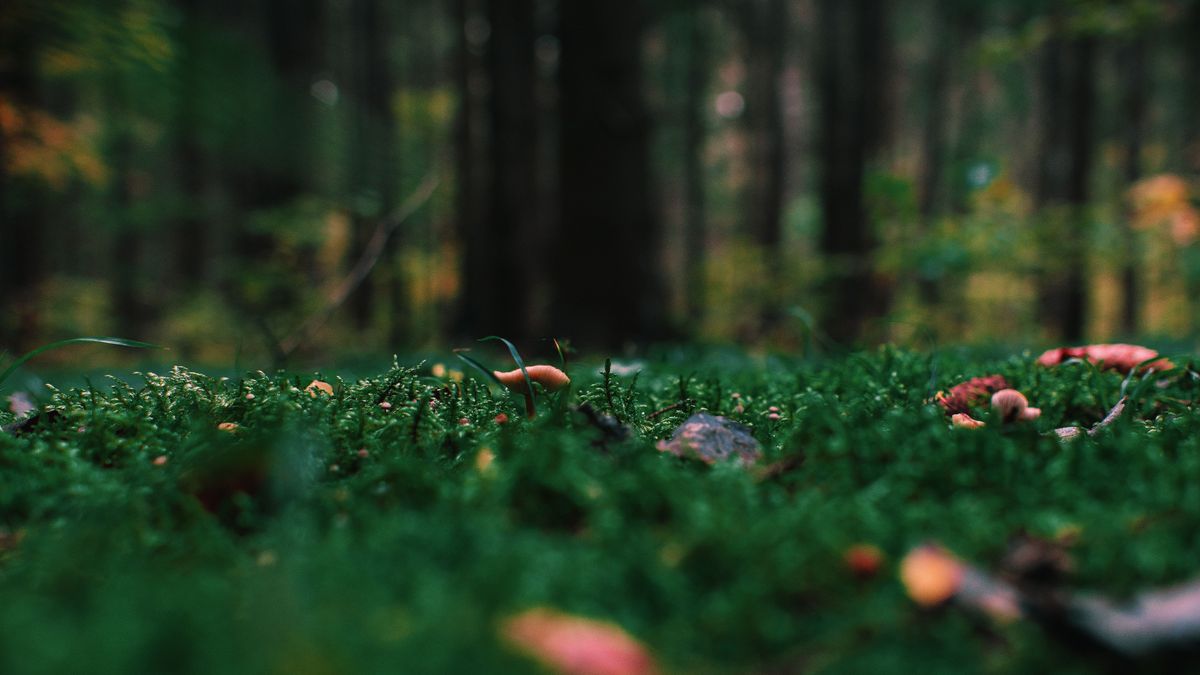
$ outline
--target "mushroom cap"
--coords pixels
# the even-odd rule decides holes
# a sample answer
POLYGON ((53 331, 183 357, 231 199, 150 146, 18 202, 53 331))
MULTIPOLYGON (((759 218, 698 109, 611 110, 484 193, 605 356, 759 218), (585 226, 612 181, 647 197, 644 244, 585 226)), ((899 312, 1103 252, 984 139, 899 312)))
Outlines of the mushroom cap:
POLYGON ((1028 402, 1025 396, 1020 392, 1014 389, 1003 389, 993 394, 991 398, 991 407, 1001 418, 1006 423, 1025 418, 1028 402))
MULTIPOLYGON (((530 365, 525 368, 531 382, 536 382, 549 391, 555 391, 564 387, 570 383, 569 377, 561 370, 553 366, 541 364, 543 365, 530 365)), ((494 376, 506 387, 512 391, 525 394, 526 390, 525 378, 520 368, 505 372, 494 371, 494 376)))

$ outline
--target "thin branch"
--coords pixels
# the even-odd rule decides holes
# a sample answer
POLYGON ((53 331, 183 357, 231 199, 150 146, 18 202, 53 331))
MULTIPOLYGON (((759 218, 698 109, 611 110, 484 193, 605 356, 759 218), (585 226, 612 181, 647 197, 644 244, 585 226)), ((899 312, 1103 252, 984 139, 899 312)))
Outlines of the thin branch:
POLYGON ((278 344, 284 356, 289 356, 309 340, 333 315, 368 277, 383 255, 388 241, 404 222, 429 201, 442 180, 436 170, 429 173, 418 187, 395 212, 379 223, 355 265, 346 276, 329 294, 324 305, 306 319, 293 331, 278 344))
POLYGON ((941 553, 957 567, 959 576, 952 599, 958 606, 1006 622, 1021 618, 1030 618, 1048 630, 1052 636, 1067 639, 1072 645, 1098 648, 1112 655, 1133 659, 1167 655, 1187 657, 1192 665, 1200 645, 1200 580, 1171 587, 1147 590, 1127 599, 1113 599, 1097 593, 1072 592, 1058 586, 1037 587, 989 574, 946 553, 941 553))
POLYGON ((678 409, 685 405, 689 401, 680 401, 655 411, 647 415, 646 420, 652 420, 667 412, 678 409))
POLYGON ((1127 397, 1123 396, 1106 415, 1102 420, 1089 429, 1085 430, 1075 426, 1058 428, 1051 432, 1063 440, 1069 440, 1077 438, 1085 434, 1089 436, 1095 436, 1101 431, 1115 422, 1123 413, 1127 403, 1127 397))

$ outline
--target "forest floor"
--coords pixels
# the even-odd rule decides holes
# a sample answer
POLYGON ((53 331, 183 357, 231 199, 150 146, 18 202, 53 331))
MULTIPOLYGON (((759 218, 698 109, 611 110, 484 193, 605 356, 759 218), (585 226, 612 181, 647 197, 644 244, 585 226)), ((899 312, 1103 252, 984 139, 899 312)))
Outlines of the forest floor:
POLYGON ((1077 359, 1052 368, 1037 365, 1035 354, 918 353, 887 348, 823 360, 680 353, 638 362, 569 364, 570 387, 537 396, 537 417, 527 418, 524 399, 480 378, 458 361, 406 363, 354 382, 318 373, 212 378, 186 369, 46 393, 26 422, 0 412, 0 417, 0 621, 0 673, 90 672, 467 673, 530 672, 574 657, 578 672, 1088 672, 1114 663, 1106 648, 1066 640, 1023 607, 981 607, 953 598, 961 570, 921 569, 910 553, 933 541, 973 568, 1020 585, 1014 547, 1033 546, 1055 589, 1096 591, 1114 599, 1188 580, 1200 573, 1200 417, 1193 408, 1198 378, 1185 356, 1173 370, 1125 375, 1077 359), (1038 419, 1005 424, 983 398, 972 410, 985 428, 955 428, 933 395, 971 377, 1000 374, 1042 411, 1038 419), (722 428, 759 449, 740 459, 709 463, 659 450, 685 420, 703 410, 741 424, 722 428), (1062 439, 1055 428, 1095 426, 1125 394, 1125 412, 1095 434, 1062 439))

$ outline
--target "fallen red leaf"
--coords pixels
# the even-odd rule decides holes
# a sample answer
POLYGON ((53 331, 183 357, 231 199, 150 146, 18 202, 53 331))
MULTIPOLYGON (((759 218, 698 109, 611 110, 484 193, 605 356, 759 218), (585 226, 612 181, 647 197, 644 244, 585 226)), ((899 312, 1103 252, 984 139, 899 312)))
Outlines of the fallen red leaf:
POLYGON ((878 573, 883 561, 883 553, 879 548, 871 544, 857 544, 848 548, 843 555, 843 559, 848 569, 856 576, 860 578, 869 578, 878 573))
MULTIPOLYGON (((1137 345, 1115 343, 1117 344, 1102 344, 1073 347, 1064 347, 1047 350, 1038 358, 1037 363, 1043 366, 1054 366, 1073 358, 1082 359, 1109 369, 1117 370, 1124 373, 1130 372, 1141 363, 1155 359, 1159 356, 1157 351, 1137 345)), ((1168 359, 1159 358, 1144 366, 1158 370, 1167 370, 1175 367, 1168 359)))
POLYGON ((971 407, 981 405, 987 402, 993 393, 1010 387, 1007 382, 1001 375, 992 375, 972 378, 951 388, 949 392, 938 392, 934 399, 944 409, 947 415, 953 415, 957 413, 968 413, 971 407))

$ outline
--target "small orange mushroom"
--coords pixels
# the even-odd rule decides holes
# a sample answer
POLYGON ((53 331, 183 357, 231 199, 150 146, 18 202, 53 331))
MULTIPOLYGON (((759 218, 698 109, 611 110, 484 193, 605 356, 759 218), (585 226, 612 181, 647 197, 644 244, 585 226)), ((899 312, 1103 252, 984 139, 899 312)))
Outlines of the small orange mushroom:
POLYGON ((305 389, 311 396, 316 397, 319 391, 332 396, 334 393, 333 387, 329 383, 314 379, 305 389))
POLYGON ((907 593, 916 603, 924 607, 936 606, 948 600, 958 592, 963 577, 963 566, 950 553, 939 547, 931 545, 923 545, 912 550, 900 563, 900 577, 907 593))
MULTIPOLYGON (((548 391, 555 391, 564 387, 570 383, 570 379, 562 370, 550 365, 532 365, 525 368, 530 381, 541 385, 548 391)), ((522 370, 518 368, 507 372, 497 371, 493 373, 497 380, 507 388, 517 393, 526 393, 526 383, 522 370)))

